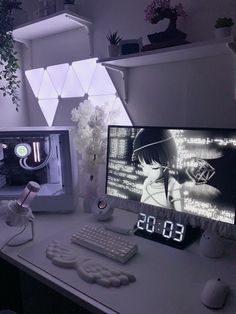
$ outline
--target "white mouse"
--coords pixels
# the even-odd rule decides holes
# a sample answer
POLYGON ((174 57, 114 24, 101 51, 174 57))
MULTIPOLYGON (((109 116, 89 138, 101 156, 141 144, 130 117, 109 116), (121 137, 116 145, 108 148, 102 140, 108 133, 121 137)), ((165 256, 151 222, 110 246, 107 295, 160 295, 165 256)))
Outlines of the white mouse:
POLYGON ((212 278, 207 281, 202 291, 201 296, 201 301, 206 307, 214 309, 218 309, 223 307, 225 303, 227 295, 228 295, 229 291, 229 287, 219 278, 212 278))

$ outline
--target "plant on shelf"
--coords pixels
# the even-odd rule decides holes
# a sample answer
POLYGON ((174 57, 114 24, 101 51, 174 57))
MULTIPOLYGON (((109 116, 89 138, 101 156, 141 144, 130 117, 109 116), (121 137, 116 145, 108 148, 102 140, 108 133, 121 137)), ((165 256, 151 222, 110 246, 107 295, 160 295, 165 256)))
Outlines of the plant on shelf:
POLYGON ((19 68, 19 62, 18 64, 17 54, 14 48, 14 42, 12 34, 13 28, 13 22, 14 20, 12 12, 13 9, 20 9, 21 2, 14 0, 0 0, 0 84, 0 90, 5 98, 7 95, 11 97, 12 102, 15 106, 17 112, 19 109, 19 95, 18 91, 20 86, 20 82, 17 75, 17 72, 19 68))
POLYGON ((230 36, 231 34, 231 29, 234 24, 234 23, 232 19, 233 18, 221 17, 217 19, 215 23, 215 35, 216 39, 219 39, 230 36))
POLYGON ((165 31, 148 35, 148 39, 149 39, 151 43, 156 43, 165 42, 173 40, 177 41, 178 40, 185 40, 187 35, 183 32, 177 29, 176 25, 178 17, 186 17, 187 15, 184 9, 182 4, 180 3, 174 6, 171 6, 171 0, 155 0, 144 9, 145 14, 145 20, 152 24, 156 24, 164 19, 169 19, 169 25, 165 31))
POLYGON ((108 51, 109 57, 116 57, 118 56, 120 51, 119 44, 122 39, 118 34, 118 32, 117 31, 113 33, 110 31, 107 35, 106 37, 109 43, 108 47, 108 51))
POLYGON ((232 18, 228 18, 224 17, 223 18, 219 18, 217 19, 215 24, 215 28, 231 27, 234 25, 232 18))
POLYGON ((111 45, 118 45, 122 39, 118 34, 117 31, 113 33, 110 30, 109 35, 108 33, 106 37, 110 44, 111 45))

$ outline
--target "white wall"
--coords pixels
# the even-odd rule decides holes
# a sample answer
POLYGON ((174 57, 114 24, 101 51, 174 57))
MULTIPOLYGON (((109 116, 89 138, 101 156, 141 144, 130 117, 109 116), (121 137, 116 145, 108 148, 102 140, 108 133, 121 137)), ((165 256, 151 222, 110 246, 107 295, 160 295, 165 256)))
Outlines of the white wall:
MULTIPOLYGON (((236 114, 234 74, 234 58, 230 55, 191 61, 157 65, 131 69, 129 76, 129 101, 127 105, 127 110, 135 124, 147 124, 183 126, 235 126, 234 118, 236 114)), ((106 33, 117 30, 124 39, 143 37, 143 43, 147 43, 146 34, 165 29, 166 21, 157 25, 152 25, 144 20, 144 8, 152 1, 144 0, 122 0, 118 1, 104 0, 78 0, 79 14, 92 19, 94 27, 94 56, 107 57, 107 46, 106 33)), ((236 0, 201 0, 197 1, 191 0, 183 0, 183 4, 189 16, 184 20, 179 19, 179 28, 188 33, 188 40, 192 42, 214 39, 214 24, 217 17, 222 16, 232 17, 236 23, 236 0)), ((83 49, 85 42, 84 32, 72 31, 33 42, 33 57, 32 62, 33 68, 82 59, 88 57, 88 53, 83 49)), ((69 117, 71 108, 81 100, 77 99, 69 99, 60 103, 55 122, 57 124, 66 124, 70 123, 69 117)), ((45 124, 45 120, 40 113, 37 103, 27 83, 28 99, 31 125, 45 124)), ((25 63, 27 69, 29 64, 29 54, 25 50, 25 63)), ((23 4, 31 5, 32 11, 32 3, 25 0, 23 4)), ((176 3, 180 1, 172 1, 176 3)))
MULTIPOLYGON (((78 0, 79 2, 80 13, 91 18, 94 22, 94 41, 96 54, 100 56, 107 56, 106 45, 107 44, 106 35, 110 30, 115 31, 117 30, 124 39, 144 37, 143 38, 144 43, 148 43, 146 35, 163 29, 165 22, 153 25, 144 20, 144 10, 147 4, 151 3, 153 0, 121 0, 117 1, 105 0, 78 0)), ((197 0, 185 0, 181 1, 177 0, 172 0, 172 4, 182 2, 188 15, 186 19, 178 18, 178 24, 179 28, 188 34, 188 40, 192 42, 206 40, 214 38, 214 24, 216 19, 223 16, 232 17, 236 23, 236 4, 235 0, 197 0)))
POLYGON ((129 95, 130 101, 127 106, 127 110, 131 113, 134 122, 138 125, 180 126, 222 127, 235 127, 236 105, 234 92, 235 82, 233 64, 233 56, 229 54, 227 57, 220 56, 204 59, 199 59, 183 62, 176 62, 141 68, 136 68, 130 72, 130 80, 129 95))

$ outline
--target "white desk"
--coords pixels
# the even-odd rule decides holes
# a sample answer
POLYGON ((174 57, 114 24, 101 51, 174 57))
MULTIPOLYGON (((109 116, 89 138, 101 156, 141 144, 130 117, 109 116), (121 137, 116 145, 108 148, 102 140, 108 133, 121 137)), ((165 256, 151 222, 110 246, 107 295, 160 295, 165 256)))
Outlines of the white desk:
MULTIPOLYGON (((85 306, 93 312, 112 314, 116 313, 129 314, 153 313, 158 314, 209 314, 215 312, 201 305, 200 298, 201 290, 208 279, 214 277, 220 277, 229 284, 231 291, 224 308, 216 313, 236 314, 236 243, 226 241, 226 255, 220 259, 209 259, 199 255, 197 242, 183 251, 173 248, 145 239, 133 236, 133 240, 137 242, 139 247, 139 253, 126 264, 122 265, 102 256, 80 247, 73 245, 80 255, 94 257, 100 261, 115 268, 122 269, 133 273, 138 281, 127 286, 116 288, 106 288, 96 285, 89 284, 80 279, 74 270, 69 270, 58 268, 45 256, 45 249, 52 239, 57 239, 69 244, 71 233, 87 222, 94 222, 94 218, 87 214, 74 213, 65 215, 49 215, 41 214, 36 216, 36 240, 32 243, 20 248, 6 248, 0 256, 37 279, 50 286, 79 304, 85 306)), ((127 227, 132 227, 136 220, 136 215, 122 211, 115 211, 115 216, 112 223, 121 223, 127 227)))

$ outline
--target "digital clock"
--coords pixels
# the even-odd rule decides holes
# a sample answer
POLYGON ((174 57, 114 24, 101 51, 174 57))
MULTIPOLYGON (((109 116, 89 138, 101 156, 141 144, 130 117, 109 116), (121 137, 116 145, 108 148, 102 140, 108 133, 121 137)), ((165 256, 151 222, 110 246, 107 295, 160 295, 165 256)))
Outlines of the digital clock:
POLYGON ((164 219, 157 216, 151 215, 143 211, 139 213, 135 234, 149 239, 155 241, 182 249, 194 241, 199 234, 199 228, 193 228, 189 225, 185 225, 181 223, 169 220, 170 219, 164 219))

